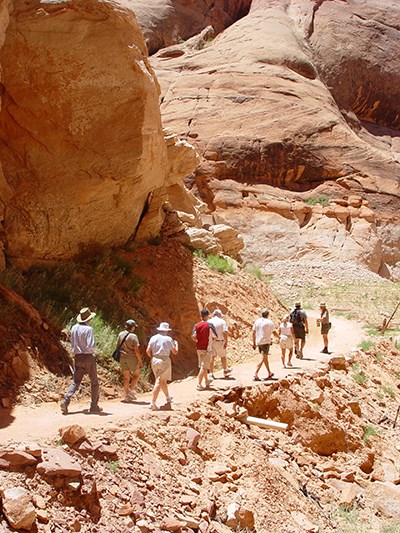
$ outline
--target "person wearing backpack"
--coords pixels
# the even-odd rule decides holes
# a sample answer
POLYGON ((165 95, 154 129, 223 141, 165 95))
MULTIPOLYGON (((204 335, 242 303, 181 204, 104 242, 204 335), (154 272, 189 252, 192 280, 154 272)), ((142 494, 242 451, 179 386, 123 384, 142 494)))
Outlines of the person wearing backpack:
POLYGON ((309 332, 307 313, 301 308, 301 303, 296 301, 294 310, 290 314, 290 322, 292 323, 293 327, 295 345, 296 357, 303 360, 303 352, 306 341, 306 336, 309 332))

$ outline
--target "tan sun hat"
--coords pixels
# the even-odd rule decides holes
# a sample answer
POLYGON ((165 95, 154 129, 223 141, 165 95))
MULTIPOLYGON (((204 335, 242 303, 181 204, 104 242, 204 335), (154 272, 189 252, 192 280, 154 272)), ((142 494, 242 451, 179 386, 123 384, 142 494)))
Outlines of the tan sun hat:
POLYGON ((81 323, 84 323, 90 320, 97 315, 96 314, 96 313, 89 311, 91 310, 87 307, 85 307, 81 309, 79 314, 77 317, 77 321, 81 323))
POLYGON ((320 307, 326 307, 326 303, 322 302, 321 302, 319 306, 320 307))
POLYGON ((159 327, 156 329, 159 331, 168 332, 166 331, 171 331, 171 329, 169 323, 165 322, 161 322, 159 327))

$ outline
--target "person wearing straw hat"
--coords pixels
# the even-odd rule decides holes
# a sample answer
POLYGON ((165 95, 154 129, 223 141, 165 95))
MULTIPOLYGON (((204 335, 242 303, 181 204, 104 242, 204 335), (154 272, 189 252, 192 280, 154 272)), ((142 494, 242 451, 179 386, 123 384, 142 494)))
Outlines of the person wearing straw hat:
POLYGON ((120 347, 120 364, 124 379, 124 388, 125 396, 124 401, 128 402, 136 400, 136 388, 140 375, 140 369, 142 365, 142 359, 139 348, 140 344, 137 336, 134 332, 138 324, 132 319, 128 319, 125 324, 125 331, 123 331, 119 334, 117 342, 117 347, 120 347))
POLYGON ((102 412, 102 408, 98 406, 99 396, 99 386, 96 361, 94 357, 95 346, 94 333, 92 328, 89 322, 97 315, 87 307, 81 309, 77 319, 77 323, 72 327, 70 337, 71 345, 74 356, 74 373, 72 382, 60 405, 62 414, 68 414, 68 407, 72 396, 80 386, 82 380, 85 374, 88 374, 91 382, 91 403, 89 411, 91 413, 98 414, 102 412))
POLYGON ((330 328, 331 330, 331 325, 329 316, 329 312, 326 306, 326 303, 322 302, 321 301, 320 306, 319 305, 321 314, 319 319, 317 319, 317 325, 321 327, 321 333, 323 340, 324 346, 320 353, 329 354, 328 347, 328 335, 330 328))
POLYGON ((172 399, 169 394, 167 382, 172 379, 172 366, 170 357, 171 353, 175 356, 178 352, 178 343, 169 334, 171 330, 168 322, 162 322, 157 329, 159 333, 151 337, 146 350, 147 355, 151 358, 151 365, 155 380, 155 384, 153 390, 151 403, 149 407, 153 410, 158 410, 156 403, 158 396, 161 390, 165 395, 167 404, 171 403, 172 399))

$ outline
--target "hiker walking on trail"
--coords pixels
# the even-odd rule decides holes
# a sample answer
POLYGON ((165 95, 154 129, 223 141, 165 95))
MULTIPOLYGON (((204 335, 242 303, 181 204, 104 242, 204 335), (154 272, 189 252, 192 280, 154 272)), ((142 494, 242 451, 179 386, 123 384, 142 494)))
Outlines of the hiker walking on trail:
POLYGON ((192 334, 192 339, 196 344, 198 359, 199 372, 197 378, 197 390, 204 390, 208 388, 210 384, 208 373, 211 367, 212 350, 213 340, 217 338, 217 334, 214 325, 208 321, 209 315, 208 309, 203 309, 201 312, 201 321, 195 324, 192 334))
POLYGON ((289 315, 285 315, 282 322, 279 327, 280 342, 281 352, 281 356, 283 367, 286 368, 285 360, 286 350, 288 350, 288 358, 287 367, 292 367, 293 366, 291 362, 293 351, 293 341, 294 335, 293 326, 290 320, 289 315))
POLYGON ((152 399, 149 407, 153 410, 158 410, 156 403, 160 390, 164 393, 167 404, 171 404, 172 398, 169 394, 167 382, 172 380, 172 366, 170 356, 171 354, 176 355, 178 352, 178 342, 169 335, 171 329, 168 322, 162 322, 157 329, 159 333, 151 337, 147 347, 146 353, 151 359, 151 366, 155 378, 155 382, 152 395, 152 399))
POLYGON ((216 337, 213 341, 212 346, 212 354, 210 366, 210 375, 212 379, 215 379, 214 372, 215 357, 220 357, 225 379, 232 372, 232 368, 227 366, 227 356, 228 328, 226 322, 222 317, 222 311, 219 309, 215 309, 212 317, 208 322, 214 326, 216 333, 216 337))
POLYGON ((120 364, 124 379, 124 388, 125 396, 124 401, 128 402, 137 399, 135 393, 140 374, 140 369, 142 365, 142 359, 139 348, 139 341, 137 336, 134 332, 138 324, 132 319, 128 319, 125 324, 125 331, 123 331, 119 334, 117 342, 117 347, 120 347, 120 364))
POLYGON ((94 357, 95 346, 94 333, 92 328, 89 322, 97 315, 87 307, 81 309, 77 319, 77 323, 72 327, 70 338, 72 349, 74 356, 74 369, 73 380, 60 405, 62 414, 68 414, 68 407, 72 396, 80 386, 83 376, 88 373, 91 383, 91 404, 88 412, 98 414, 104 410, 98 405, 99 395, 99 387, 96 361, 94 357))
POLYGON ((320 353, 329 354, 328 347, 328 333, 331 328, 331 324, 329 318, 329 312, 327 308, 325 303, 321 302, 320 305, 320 309, 321 315, 319 319, 317 319, 317 325, 321 327, 321 333, 323 340, 324 346, 320 353))
POLYGON ((309 332, 307 313, 301 308, 301 303, 296 301, 295 305, 295 309, 290 313, 290 322, 292 323, 293 327, 295 343, 295 347, 296 357, 303 360, 303 352, 306 341, 306 336, 309 332))
POLYGON ((271 337, 275 328, 273 322, 268 318, 269 314, 269 309, 261 309, 261 316, 255 320, 252 330, 253 338, 253 349, 259 348, 260 356, 260 360, 256 367, 256 370, 252 381, 260 381, 259 372, 263 364, 264 364, 268 372, 268 375, 266 379, 272 378, 273 374, 270 369, 268 357, 271 343, 271 337))

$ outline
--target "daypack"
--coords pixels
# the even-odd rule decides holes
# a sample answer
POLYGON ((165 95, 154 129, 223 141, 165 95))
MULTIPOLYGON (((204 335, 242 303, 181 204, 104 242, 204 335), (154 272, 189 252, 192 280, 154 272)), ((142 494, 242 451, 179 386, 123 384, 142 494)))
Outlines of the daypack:
POLYGON ((299 325, 303 324, 304 320, 304 318, 300 310, 298 309, 294 309, 290 314, 290 320, 293 325, 299 325))

